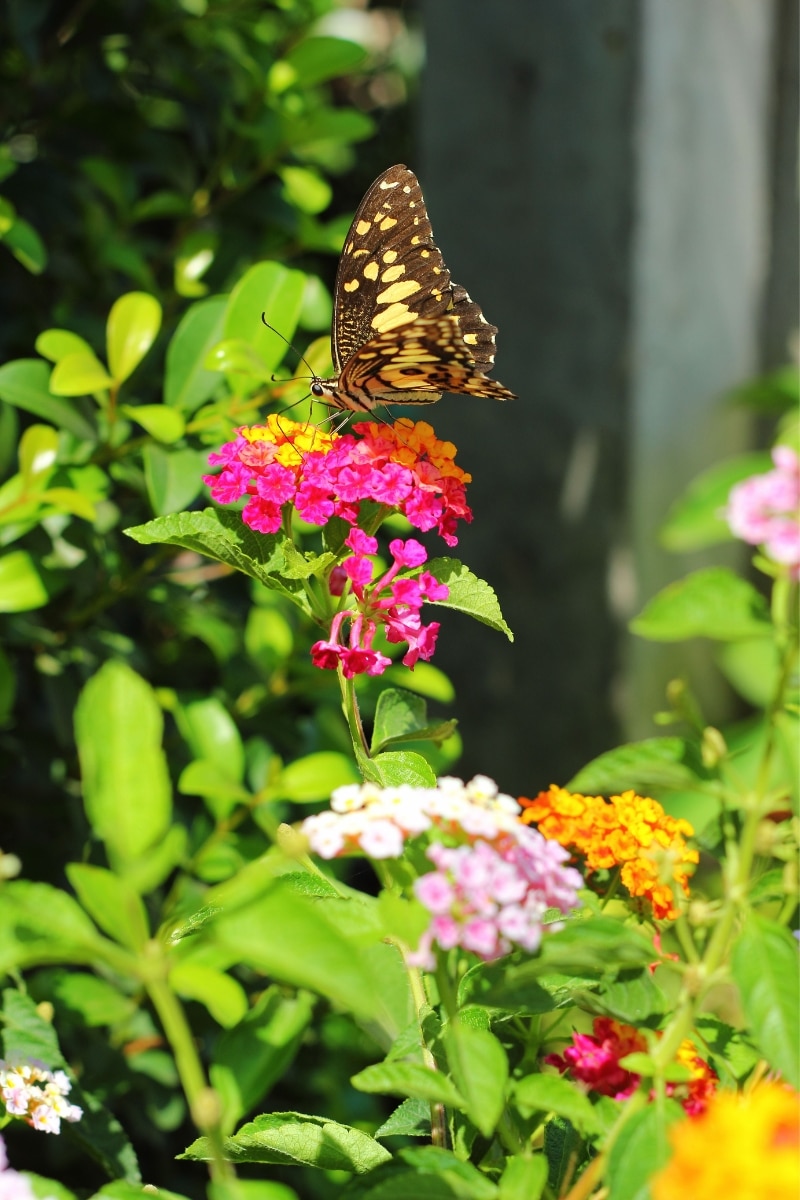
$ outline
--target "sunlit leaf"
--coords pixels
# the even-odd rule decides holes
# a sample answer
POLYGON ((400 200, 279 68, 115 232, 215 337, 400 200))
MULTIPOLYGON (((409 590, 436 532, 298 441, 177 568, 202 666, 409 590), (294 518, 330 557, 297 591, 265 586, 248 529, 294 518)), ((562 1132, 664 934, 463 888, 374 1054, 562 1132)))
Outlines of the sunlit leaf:
POLYGON ((161 306, 155 297, 143 292, 132 292, 120 297, 111 308, 108 319, 106 332, 109 369, 117 386, 125 381, 133 372, 152 345, 159 331, 161 322, 161 306))

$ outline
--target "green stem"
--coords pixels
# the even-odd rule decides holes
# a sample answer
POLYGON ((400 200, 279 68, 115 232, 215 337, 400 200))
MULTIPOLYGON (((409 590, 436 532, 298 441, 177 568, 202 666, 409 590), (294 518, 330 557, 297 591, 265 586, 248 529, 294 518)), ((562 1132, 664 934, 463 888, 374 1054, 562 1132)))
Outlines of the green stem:
POLYGON ((231 1163, 225 1159, 223 1137, 220 1125, 220 1109, 218 1095, 209 1087, 183 1007, 165 980, 150 978, 145 985, 173 1052, 178 1072, 192 1119, 200 1131, 207 1137, 211 1152, 210 1174, 213 1181, 229 1181, 236 1177, 231 1163))
POLYGON ((353 744, 356 760, 360 770, 364 774, 362 766, 364 760, 370 758, 370 753, 362 723, 353 679, 345 679, 341 663, 337 670, 342 698, 342 707, 348 726, 353 744))

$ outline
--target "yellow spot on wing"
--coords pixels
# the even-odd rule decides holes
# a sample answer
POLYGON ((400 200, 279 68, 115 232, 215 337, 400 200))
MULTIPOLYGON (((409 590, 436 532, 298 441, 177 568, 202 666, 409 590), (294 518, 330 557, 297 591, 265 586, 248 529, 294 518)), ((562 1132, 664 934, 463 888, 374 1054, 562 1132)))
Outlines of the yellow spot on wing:
POLYGON ((378 228, 382 231, 387 231, 397 224, 397 219, 387 216, 380 223, 378 228))
POLYGON ((373 281, 377 279, 379 271, 378 263, 372 261, 364 266, 363 273, 365 277, 373 281))
POLYGON ((361 219, 356 227, 356 233, 362 236, 366 234, 371 228, 372 223, 373 222, 361 219))
POLYGON ((470 333, 463 335, 463 340, 466 344, 473 345, 477 345, 477 335, 473 333, 470 333))
POLYGON ((397 264, 386 269, 381 276, 382 282, 390 283, 398 279, 404 274, 406 269, 404 264, 397 264))
POLYGON ((391 284, 389 287, 378 293, 376 298, 376 302, 382 304, 392 304, 405 298, 420 290, 421 285, 417 280, 410 279, 391 284))
POLYGON ((383 262, 388 264, 393 263, 396 259, 398 255, 397 251, 393 250, 387 250, 382 257, 383 262))
MULTIPOLYGON (((380 183, 380 187, 383 191, 398 186, 399 181, 390 182, 385 180, 380 183)), ((407 187, 403 190, 409 190, 407 187)))
POLYGON ((369 254, 369 251, 365 248, 361 248, 353 251, 353 257, 356 257, 369 254))
POLYGON ((352 280, 344 283, 343 287, 345 291, 349 292, 353 292, 359 288, 359 282, 356 278, 352 280))
POLYGON ((414 320, 419 314, 415 311, 410 311, 407 305, 400 303, 396 303, 376 314, 371 323, 372 327, 379 332, 385 332, 414 320))

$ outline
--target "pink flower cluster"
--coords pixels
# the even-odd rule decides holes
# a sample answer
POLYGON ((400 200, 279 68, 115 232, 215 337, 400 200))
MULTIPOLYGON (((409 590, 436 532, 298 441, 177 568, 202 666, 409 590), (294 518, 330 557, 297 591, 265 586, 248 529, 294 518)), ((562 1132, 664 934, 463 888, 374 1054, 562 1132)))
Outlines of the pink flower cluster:
POLYGON ((409 962, 429 970, 435 969, 434 946, 446 951, 459 945, 487 962, 519 948, 530 954, 537 950, 543 933, 542 923, 546 910, 555 908, 565 913, 579 905, 576 891, 583 882, 578 872, 563 865, 569 854, 560 845, 543 837, 537 830, 525 830, 535 836, 516 840, 507 839, 495 848, 480 840, 473 845, 451 848, 435 842, 425 852, 437 869, 415 880, 414 892, 434 917, 409 962))
MULTIPOLYGON (((350 582, 357 606, 356 611, 344 608, 333 617, 329 639, 315 642, 311 649, 312 661, 319 668, 336 669, 340 663, 346 679, 359 674, 380 675, 391 663, 391 659, 372 647, 378 625, 382 625, 387 641, 394 644, 406 642, 409 648, 401 661, 412 669, 419 659, 428 660, 434 652, 440 623, 421 624, 420 611, 423 601, 442 601, 449 595, 449 589, 427 571, 412 577, 397 577, 402 569, 418 569, 427 559, 425 548, 414 539, 394 539, 389 548, 395 563, 376 581, 372 582, 374 567, 368 556, 377 553, 377 540, 354 527, 344 543, 355 552, 340 565, 344 575, 350 582), (350 622, 347 644, 341 640, 344 624, 350 622)), ((332 591, 339 592, 344 583, 339 575, 333 575, 332 591)))
POLYGON ((478 775, 467 784, 451 776, 439 779, 435 788, 380 788, 373 784, 349 785, 333 791, 331 809, 308 818, 300 826, 314 852, 327 859, 360 852, 374 859, 399 858, 410 841, 421 846, 436 869, 418 878, 414 892, 433 917, 410 961, 430 970, 435 966, 434 946, 446 949, 459 945, 488 960, 508 952, 515 946, 532 953, 539 945, 545 910, 555 908, 565 913, 579 904, 576 893, 583 882, 577 870, 564 866, 568 852, 519 820, 520 805, 510 796, 499 792, 495 781, 478 775))
POLYGON ((71 1082, 64 1071, 50 1072, 44 1064, 35 1059, 11 1065, 0 1060, 0 1097, 9 1115, 21 1117, 35 1129, 45 1132, 59 1134, 61 1119, 71 1122, 79 1121, 83 1114, 81 1108, 67 1101, 66 1097, 71 1089, 71 1082))
POLYGON ((776 562, 788 567, 791 578, 800 580, 800 459, 795 451, 786 445, 778 445, 771 451, 775 469, 762 475, 753 476, 735 485, 730 492, 726 514, 727 521, 733 534, 752 545, 762 545, 767 556, 776 562))
POLYGON ((284 507, 290 503, 309 524, 324 525, 335 515, 354 525, 358 522, 361 502, 369 501, 403 513, 412 525, 422 531, 436 529, 450 547, 457 543, 455 529, 458 521, 473 519, 465 498, 465 485, 471 478, 454 464, 455 446, 437 439, 426 422, 396 421, 392 427, 364 421, 353 426, 353 433, 339 436, 271 414, 265 425, 239 428, 236 439, 208 457, 212 465, 222 464, 220 475, 204 477, 216 502, 227 505, 248 496, 242 515, 246 524, 262 533, 276 533, 282 526, 284 507))

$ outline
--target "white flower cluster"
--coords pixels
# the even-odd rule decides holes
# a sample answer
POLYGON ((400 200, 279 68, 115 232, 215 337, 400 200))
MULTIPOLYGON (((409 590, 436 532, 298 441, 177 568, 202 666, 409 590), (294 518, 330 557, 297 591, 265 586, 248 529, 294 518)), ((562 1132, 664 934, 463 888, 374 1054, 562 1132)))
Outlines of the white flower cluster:
POLYGON ((343 786, 332 792, 331 809, 305 819, 300 827, 312 850, 324 860, 360 852, 373 859, 396 858, 402 854, 405 841, 433 829, 470 843, 477 839, 492 842, 504 835, 520 841, 529 831, 518 821, 519 805, 511 796, 499 792, 496 782, 480 774, 467 783, 453 777, 440 777, 435 788, 417 788, 405 785, 383 788, 370 783, 343 786))
POLYGON ((0 1059, 0 1097, 9 1115, 20 1117, 36 1130, 59 1134, 61 1121, 78 1122, 84 1113, 80 1107, 69 1102, 66 1098, 71 1089, 71 1082, 64 1071, 50 1071, 37 1059, 11 1065, 0 1059))

